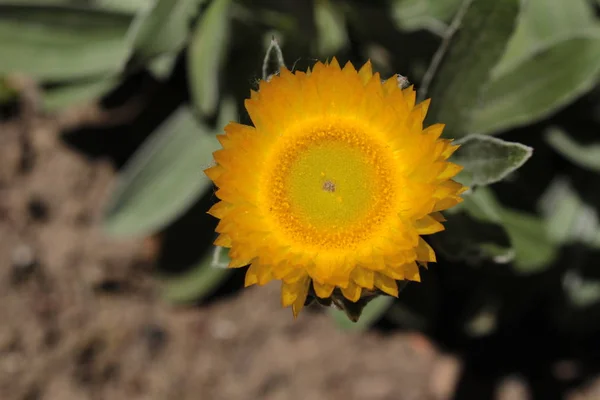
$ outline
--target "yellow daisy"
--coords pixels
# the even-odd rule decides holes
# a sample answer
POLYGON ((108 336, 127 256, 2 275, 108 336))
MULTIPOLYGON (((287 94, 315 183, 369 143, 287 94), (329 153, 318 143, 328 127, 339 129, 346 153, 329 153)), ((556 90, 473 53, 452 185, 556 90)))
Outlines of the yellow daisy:
POLYGON ((445 160, 458 148, 448 139, 439 139, 444 125, 437 124, 424 129, 422 125, 430 101, 416 105, 414 88, 400 89, 395 76, 383 82, 368 61, 358 72, 349 62, 342 69, 334 58, 330 63, 318 63, 307 73, 283 69, 269 81, 262 81, 245 104, 254 126, 231 122, 218 137, 223 148, 214 153, 216 165, 204 171, 218 188, 216 195, 220 200, 208 212, 219 219, 217 245, 230 248, 231 268, 250 265, 246 275, 245 285, 263 285, 274 279, 282 281, 282 305, 292 307, 295 316, 302 310, 311 284, 316 296, 328 299, 337 287, 344 297, 355 303, 365 293, 378 290, 393 296, 398 296, 397 280, 419 281, 419 266, 435 260, 434 251, 420 236, 444 230, 440 212, 461 202, 460 193, 466 188, 451 180, 462 168, 445 160))

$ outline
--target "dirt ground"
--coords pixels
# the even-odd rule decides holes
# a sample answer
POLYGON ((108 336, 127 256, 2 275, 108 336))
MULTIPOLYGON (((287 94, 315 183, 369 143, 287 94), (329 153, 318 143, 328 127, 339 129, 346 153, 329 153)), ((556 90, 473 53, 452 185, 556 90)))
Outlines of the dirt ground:
MULTIPOLYGON (((90 160, 66 147, 60 139, 60 120, 37 117, 24 122, 17 119, 0 124, 0 399, 32 400, 37 399, 241 399, 373 399, 450 400, 460 369, 460 360, 439 352, 426 338, 416 333, 383 335, 378 333, 356 334, 341 333, 326 315, 306 312, 296 321, 279 306, 277 285, 245 290, 242 294, 195 308, 176 308, 160 301, 158 283, 153 277, 152 259, 145 241, 115 241, 104 237, 99 227, 100 214, 116 174, 108 162, 90 160)), ((521 381, 511 378, 501 387, 499 399, 527 399, 521 381)), ((586 394, 573 395, 573 400, 600 398, 598 384, 586 394)))

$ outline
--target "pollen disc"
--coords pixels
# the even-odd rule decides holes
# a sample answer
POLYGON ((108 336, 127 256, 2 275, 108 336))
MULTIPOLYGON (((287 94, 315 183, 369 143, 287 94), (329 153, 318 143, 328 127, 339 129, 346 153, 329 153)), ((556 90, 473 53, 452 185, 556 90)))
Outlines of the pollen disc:
POLYGON ((366 133, 339 122, 333 126, 315 126, 303 129, 296 134, 286 135, 287 140, 275 149, 269 161, 272 166, 263 186, 271 195, 266 197, 269 213, 295 243, 333 248, 344 248, 357 245, 373 235, 373 230, 379 228, 390 213, 397 185, 393 178, 394 172, 391 155, 382 144, 366 133))

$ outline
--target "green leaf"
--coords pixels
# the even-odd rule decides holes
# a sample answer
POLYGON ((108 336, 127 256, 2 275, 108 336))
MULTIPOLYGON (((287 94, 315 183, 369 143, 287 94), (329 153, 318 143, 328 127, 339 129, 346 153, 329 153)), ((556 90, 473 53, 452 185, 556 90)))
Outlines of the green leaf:
POLYGON ((84 1, 64 0, 3 0, 0 2, 4 5, 33 6, 58 6, 84 8, 87 9, 123 13, 121 14, 133 15, 148 7, 151 0, 88 0, 84 1))
POLYGON ((517 27, 502 58, 492 73, 492 80, 481 98, 470 125, 471 132, 479 133, 491 133, 533 122, 549 115, 592 88, 596 84, 600 66, 600 29, 593 12, 586 0, 530 0, 524 3, 517 27))
POLYGON ((2 58, 0 65, 0 75, 18 72, 26 74, 43 81, 60 81, 119 73, 127 60, 128 50, 124 39, 132 18, 127 15, 96 10, 59 7, 44 7, 0 5, 0 51, 2 58))
MULTIPOLYGON (((99 8, 116 12, 131 14, 135 14, 141 10, 146 8, 150 6, 150 0, 96 0, 92 2, 93 6, 99 8)), ((74 0, 67 0, 72 3, 74 0)))
POLYGON ((444 34, 447 28, 446 22, 450 21, 453 16, 459 8, 463 0, 394 0, 391 5, 392 16, 396 24, 401 30, 410 31, 426 29, 440 36, 444 34))
POLYGON ((477 103, 485 84, 489 79, 491 71, 502 55, 512 32, 519 7, 519 0, 473 0, 459 11, 452 26, 459 28, 452 37, 446 39, 434 57, 424 80, 421 98, 427 90, 429 77, 434 76, 428 96, 433 99, 428 115, 428 123, 441 122, 446 124, 445 135, 449 137, 460 137, 468 134, 468 123, 471 116, 471 111, 477 103), (441 59, 439 71, 433 76, 441 59))
POLYGON ((584 279, 576 270, 570 270, 565 275, 563 282, 566 296, 570 303, 577 307, 583 308, 595 305, 600 301, 600 280, 584 279))
POLYGON ((318 53, 323 56, 327 56, 334 55, 340 51, 348 45, 348 38, 346 30, 345 21, 343 12, 336 7, 331 0, 317 0, 315 3, 315 22, 317 30, 318 46, 318 53))
POLYGON ((198 264, 192 267, 190 271, 180 276, 169 278, 163 278, 163 290, 162 294, 164 299, 172 303, 187 303, 201 300, 217 290, 220 284, 232 274, 233 270, 226 267, 229 263, 228 250, 220 247, 213 247, 202 259, 198 264))
POLYGON ((515 271, 522 274, 529 274, 539 272, 550 266, 557 254, 557 249, 548 236, 543 219, 535 215, 524 212, 503 207, 497 200, 492 191, 484 187, 480 187, 470 195, 466 196, 462 208, 472 216, 483 221, 496 223, 505 228, 515 252, 515 258, 513 264, 515 271))
POLYGON ((554 126, 553 128, 549 129, 545 136, 546 142, 559 153, 565 157, 574 164, 586 169, 597 172, 600 172, 600 142, 593 144, 588 144, 584 145, 579 143, 574 140, 562 130, 554 126))
POLYGON ((490 260, 499 264, 505 264, 514 260, 515 254, 506 230, 501 226, 499 221, 491 221, 489 217, 485 215, 480 218, 474 218, 473 211, 463 212, 448 212, 445 224, 446 229, 431 237, 431 245, 448 260, 455 261, 466 261, 469 265, 478 266, 485 260, 490 260))
POLYGON ((168 52, 174 53, 178 51, 182 48, 186 41, 190 32, 191 21, 200 6, 205 0, 154 0, 152 6, 142 12, 139 13, 131 33, 131 39, 134 55, 144 61, 161 54, 168 52))
POLYGON ((581 243, 595 249, 600 249, 600 223, 598 214, 594 207, 583 202, 566 178, 560 177, 555 178, 541 197, 538 204, 542 214, 544 217, 549 238, 557 245, 561 245, 575 243, 581 243))
POLYGON ((99 98, 110 91, 116 85, 117 80, 113 78, 100 77, 92 80, 88 80, 81 82, 76 82, 63 86, 46 90, 43 94, 42 99, 42 106, 45 111, 52 112, 74 105, 92 101, 99 98))
POLYGON ((348 317, 344 311, 336 309, 332 307, 329 311, 337 325, 342 329, 350 331, 362 332, 368 329, 371 325, 379 320, 388 309, 394 300, 394 298, 386 295, 380 295, 369 302, 362 311, 360 318, 357 322, 352 322, 348 317))
POLYGON ((155 58, 147 65, 148 69, 156 79, 161 81, 167 79, 171 74, 176 63, 177 59, 177 55, 175 54, 166 53, 155 58))
POLYGON ((117 185, 105 214, 104 224, 107 231, 114 236, 146 235, 157 231, 188 209, 211 185, 210 181, 203 173, 203 169, 208 168, 213 161, 212 154, 219 146, 214 132, 196 121, 189 108, 182 107, 151 135, 127 164, 118 179, 117 185))
POLYGON ((557 253, 557 249, 548 237, 544 221, 538 216, 515 210, 505 209, 502 212, 502 222, 509 235, 515 251, 515 258, 514 267, 517 272, 524 274, 529 274, 542 271, 549 267, 556 257, 557 253))
POLYGON ((594 12, 586 0, 529 0, 522 4, 516 29, 507 46, 505 53, 493 72, 493 77, 496 78, 510 72, 515 67, 533 57, 542 50, 549 48, 565 40, 580 37, 586 37, 597 28, 594 12))
POLYGON ((216 111, 219 98, 219 76, 228 46, 230 29, 229 22, 229 15, 231 0, 214 0, 205 11, 193 34, 188 51, 188 67, 191 95, 196 109, 203 115, 212 115, 216 111))
POLYGON ((469 128, 472 132, 487 134, 534 122, 549 115, 572 101, 595 86, 600 69, 600 37, 580 38, 563 41, 536 54, 530 59, 509 72, 493 80, 489 85, 473 115, 469 128))
POLYGON ((500 181, 520 167, 531 157, 533 149, 520 143, 510 142, 488 136, 474 135, 470 135, 456 142, 462 146, 452 156, 451 161, 464 167, 463 171, 457 176, 456 180, 463 184, 468 186, 479 185, 486 185, 500 181))

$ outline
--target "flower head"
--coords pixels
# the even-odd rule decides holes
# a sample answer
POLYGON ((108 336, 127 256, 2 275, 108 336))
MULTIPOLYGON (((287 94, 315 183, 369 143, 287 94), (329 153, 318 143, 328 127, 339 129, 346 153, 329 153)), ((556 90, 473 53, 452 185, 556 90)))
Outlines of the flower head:
POLYGON ((329 298, 337 288, 346 299, 355 302, 365 293, 378 290, 393 296, 398 296, 397 280, 420 281, 419 266, 435 260, 434 250, 420 237, 443 230, 443 218, 439 212, 460 203, 463 186, 451 180, 462 168, 446 160, 458 148, 448 139, 439 139, 444 125, 437 124, 424 129, 422 125, 430 101, 416 105, 414 88, 401 89, 395 76, 383 82, 368 62, 358 71, 349 63, 342 69, 334 58, 330 63, 318 63, 308 72, 282 70, 269 81, 262 81, 257 92, 253 91, 245 104, 254 126, 230 123, 218 138, 223 148, 214 153, 216 165, 205 171, 218 187, 216 195, 220 200, 208 212, 220 220, 216 230, 220 234, 214 244, 230 248, 231 268, 250 265, 246 275, 246 286, 282 280, 282 306, 291 306, 295 316, 303 308, 310 285, 318 298, 329 298))

